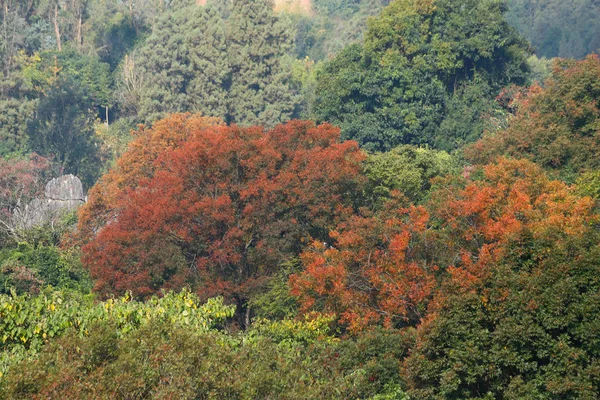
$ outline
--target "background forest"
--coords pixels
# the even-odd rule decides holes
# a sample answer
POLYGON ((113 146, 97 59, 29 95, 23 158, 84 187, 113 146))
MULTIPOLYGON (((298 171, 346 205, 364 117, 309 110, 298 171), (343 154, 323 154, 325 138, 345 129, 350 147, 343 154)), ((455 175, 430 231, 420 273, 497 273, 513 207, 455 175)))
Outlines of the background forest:
POLYGON ((0 0, 0 368, 0 398, 154 398, 583 399, 600 398, 600 240, 598 205, 600 197, 600 56, 600 5, 593 0, 391 0, 0 0), (31 213, 40 204, 46 182, 65 173, 79 176, 88 197, 77 212, 58 212, 32 224, 31 213))

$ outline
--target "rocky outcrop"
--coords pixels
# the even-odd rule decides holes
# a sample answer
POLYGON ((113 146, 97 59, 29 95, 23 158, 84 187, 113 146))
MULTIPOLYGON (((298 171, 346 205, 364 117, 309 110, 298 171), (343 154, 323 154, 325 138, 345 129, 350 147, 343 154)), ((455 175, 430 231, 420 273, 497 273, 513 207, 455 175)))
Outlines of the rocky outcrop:
POLYGON ((59 201, 74 201, 85 202, 84 192, 81 181, 76 176, 69 174, 53 179, 47 183, 45 190, 45 198, 47 199, 59 201))
POLYGON ((25 229, 45 224, 66 213, 76 209, 87 201, 86 200, 81 182, 75 175, 65 175, 49 181, 45 188, 45 197, 31 201, 22 211, 16 213, 13 217, 15 225, 25 229))

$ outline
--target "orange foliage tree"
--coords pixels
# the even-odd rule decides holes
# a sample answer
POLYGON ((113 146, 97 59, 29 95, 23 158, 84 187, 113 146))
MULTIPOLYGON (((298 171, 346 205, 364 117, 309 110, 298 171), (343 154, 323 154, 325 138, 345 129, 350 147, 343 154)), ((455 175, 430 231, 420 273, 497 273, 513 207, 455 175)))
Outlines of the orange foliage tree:
POLYGON ((499 159, 497 163, 485 166, 479 179, 439 183, 431 212, 441 222, 440 231, 448 256, 457 256, 457 262, 449 265, 429 305, 427 315, 417 329, 417 340, 410 356, 405 361, 403 375, 407 378, 411 399, 443 398, 481 398, 482 393, 491 398, 596 398, 600 385, 597 377, 599 293, 598 232, 593 200, 587 197, 578 197, 573 189, 564 183, 548 179, 540 167, 527 161, 499 159))
POLYGON ((316 242, 301 255, 306 270, 290 278, 292 294, 298 298, 304 311, 315 309, 339 314, 340 322, 346 324, 351 331, 358 331, 369 325, 383 323, 388 327, 400 321, 413 321, 421 316, 424 302, 435 286, 433 272, 436 268, 419 259, 419 247, 426 232, 429 215, 423 207, 403 207, 391 201, 386 210, 376 215, 371 215, 363 210, 364 215, 355 215, 330 233, 336 247, 330 247, 321 242, 316 242))
POLYGON ((338 313, 341 321, 352 330, 359 330, 368 325, 383 322, 389 325, 397 326, 407 323, 418 323, 431 299, 438 303, 441 298, 437 296, 439 285, 447 280, 453 280, 463 290, 471 290, 488 275, 489 268, 519 246, 514 246, 532 238, 537 241, 560 244, 563 236, 584 232, 594 220, 592 199, 576 196, 566 184, 548 179, 541 168, 526 160, 499 159, 496 163, 485 166, 462 177, 448 177, 437 181, 430 200, 425 207, 405 207, 392 203, 378 215, 356 216, 340 225, 331 235, 334 240, 332 249, 317 242, 301 256, 307 269, 291 279, 292 293, 297 296, 304 310, 318 309, 338 313))
POLYGON ((548 169, 561 169, 566 178, 587 168, 600 168, 600 57, 594 54, 581 61, 567 60, 560 60, 555 63, 552 75, 545 83, 545 87, 534 86, 528 89, 525 94, 517 97, 514 102, 517 111, 508 128, 502 131, 486 136, 466 150, 466 155, 471 161, 481 164, 489 163, 494 157, 505 156, 529 159, 548 169))
POLYGON ((437 262, 446 266, 447 279, 451 279, 466 290, 470 290, 486 277, 491 267, 533 240, 542 243, 553 243, 559 247, 562 238, 587 230, 596 218, 593 211, 594 203, 591 198, 578 196, 572 188, 563 182, 549 179, 541 168, 529 161, 500 158, 494 163, 482 167, 473 174, 475 178, 468 177, 464 179, 451 178, 438 182, 428 208, 439 225, 437 240, 443 258, 437 262))
POLYGON ((143 132, 115 169, 90 192, 90 203, 82 212, 81 225, 88 242, 83 248, 84 260, 96 281, 96 289, 104 294, 132 290, 137 296, 145 296, 164 288, 178 288, 189 284, 205 297, 223 294, 243 305, 249 294, 277 269, 278 264, 287 258, 297 255, 312 238, 327 239, 326 233, 352 211, 352 198, 361 179, 360 166, 364 156, 354 142, 339 143, 339 130, 327 124, 316 126, 311 122, 292 121, 266 132, 260 127, 245 128, 214 125, 197 116, 175 115, 156 124, 151 130, 143 132), (145 143, 155 144, 155 150, 147 150, 145 143))

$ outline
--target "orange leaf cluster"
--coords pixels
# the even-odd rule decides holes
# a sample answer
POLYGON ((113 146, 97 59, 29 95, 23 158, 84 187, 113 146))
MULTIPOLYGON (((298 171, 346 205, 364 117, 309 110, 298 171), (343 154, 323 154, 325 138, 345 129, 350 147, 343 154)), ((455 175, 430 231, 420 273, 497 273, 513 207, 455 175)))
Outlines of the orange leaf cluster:
POLYGON ((339 226, 339 230, 330 234, 337 244, 335 248, 316 242, 301 255, 306 269, 300 274, 291 277, 292 294, 298 297, 304 310, 317 307, 328 312, 339 313, 341 322, 346 323, 351 331, 358 331, 369 325, 383 322, 388 327, 400 320, 408 321, 419 317, 420 307, 431 293, 435 285, 433 272, 437 269, 414 258, 417 244, 427 232, 429 215, 423 207, 411 207, 388 209, 385 218, 378 216, 355 216, 339 226))
POLYGON ((591 199, 578 197, 567 184, 548 179, 541 168, 526 160, 501 159, 470 174, 480 178, 450 177, 436 181, 430 202, 423 206, 402 207, 391 200, 388 209, 375 215, 356 216, 341 224, 330 235, 335 240, 332 248, 318 241, 302 255, 306 270, 291 278, 292 294, 298 297, 304 311, 315 309, 336 313, 351 331, 358 331, 369 325, 381 323, 392 326, 419 322, 427 306, 432 313, 447 297, 438 289, 445 287, 452 291, 474 291, 489 274, 491 269, 522 244, 526 247, 530 237, 538 243, 548 243, 560 247, 567 237, 587 234, 596 220, 591 199))

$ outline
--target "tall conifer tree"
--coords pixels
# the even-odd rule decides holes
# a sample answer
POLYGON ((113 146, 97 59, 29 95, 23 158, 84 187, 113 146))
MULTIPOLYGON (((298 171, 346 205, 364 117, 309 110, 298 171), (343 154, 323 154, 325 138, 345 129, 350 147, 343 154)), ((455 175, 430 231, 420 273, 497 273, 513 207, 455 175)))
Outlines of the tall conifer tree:
POLYGON ((228 50, 231 73, 231 82, 228 99, 229 109, 229 122, 247 125, 260 124, 271 126, 291 118, 298 102, 290 86, 290 74, 281 65, 282 58, 291 48, 292 41, 285 22, 276 16, 273 11, 273 3, 269 0, 234 0, 228 23, 228 50))
POLYGON ((227 58, 223 22, 218 12, 212 7, 200 7, 193 4, 181 8, 160 18, 141 52, 141 67, 144 78, 144 86, 140 101, 140 117, 147 123, 174 112, 198 111, 210 116, 225 117, 225 82, 228 75, 227 58))

